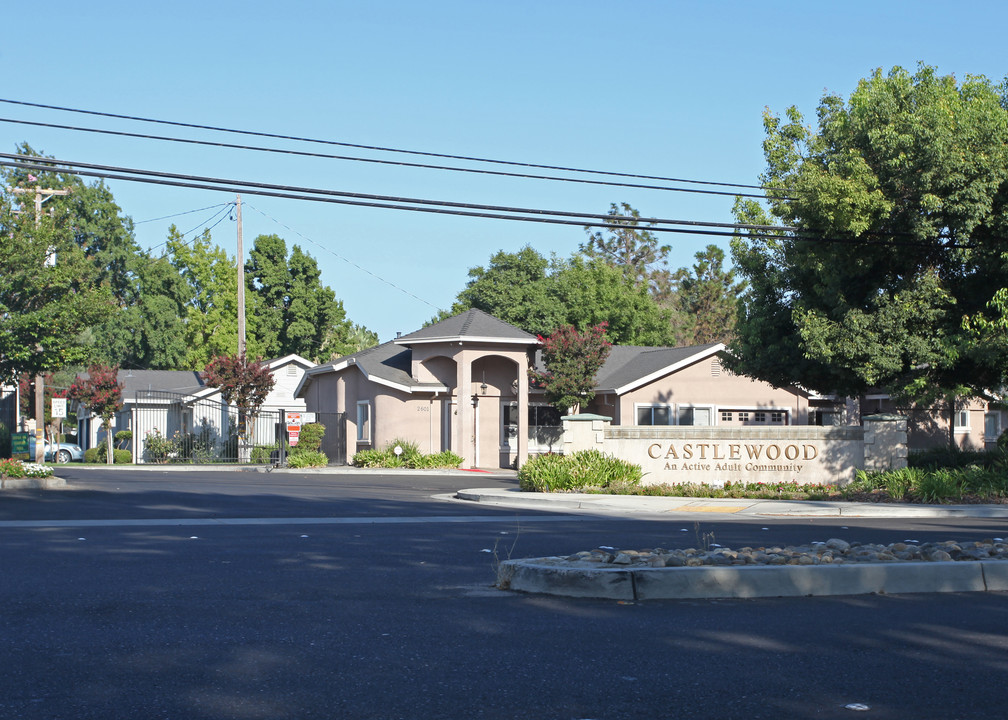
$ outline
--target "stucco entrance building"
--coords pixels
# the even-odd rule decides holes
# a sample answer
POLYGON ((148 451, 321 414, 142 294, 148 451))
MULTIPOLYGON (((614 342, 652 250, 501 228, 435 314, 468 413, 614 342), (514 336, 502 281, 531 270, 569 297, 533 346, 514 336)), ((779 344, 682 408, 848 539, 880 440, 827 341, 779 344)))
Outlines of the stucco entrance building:
MULTIPOLYGON (((397 439, 415 442, 425 454, 450 449, 464 458, 464 467, 498 468, 522 464, 530 454, 562 450, 562 415, 546 403, 540 390, 530 387, 528 369, 538 360, 539 338, 481 311, 470 310, 384 344, 308 370, 294 394, 304 399, 308 412, 345 414, 348 460, 360 449, 384 446, 397 439)), ((714 344, 681 348, 615 346, 597 377, 595 402, 582 410, 611 417, 613 425, 768 426, 807 425, 810 421, 808 394, 794 388, 779 388, 725 371, 718 356, 724 345, 714 344)))

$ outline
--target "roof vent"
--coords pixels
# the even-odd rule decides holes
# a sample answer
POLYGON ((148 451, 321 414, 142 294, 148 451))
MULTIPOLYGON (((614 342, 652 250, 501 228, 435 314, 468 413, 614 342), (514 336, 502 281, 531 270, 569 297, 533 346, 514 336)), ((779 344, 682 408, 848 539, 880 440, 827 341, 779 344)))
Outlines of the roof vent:
POLYGON ((720 360, 716 358, 711 361, 711 377, 719 377, 721 374, 722 368, 720 360))

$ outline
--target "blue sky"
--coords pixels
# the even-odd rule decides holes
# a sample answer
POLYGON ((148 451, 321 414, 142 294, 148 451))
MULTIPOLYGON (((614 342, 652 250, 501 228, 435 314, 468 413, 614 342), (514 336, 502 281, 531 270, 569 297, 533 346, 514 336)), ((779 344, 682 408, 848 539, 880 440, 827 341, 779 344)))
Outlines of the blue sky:
MULTIPOLYGON (((1008 6, 1000 2, 762 2, 436 2, 170 2, 7 3, 1 44, 2 98, 107 112, 379 146, 573 167, 752 184, 762 170, 762 111, 797 105, 811 122, 823 92, 846 95, 876 67, 935 65, 942 74, 983 74, 998 82, 1008 74, 1003 38, 1008 6)), ((256 235, 275 233, 312 254, 352 320, 378 332, 383 341, 416 329, 453 300, 466 283, 468 268, 486 264, 493 252, 531 247, 568 257, 586 237, 582 228, 360 208, 243 195, 243 219, 246 253, 256 235)), ((628 202, 645 216, 730 222, 732 198, 517 179, 265 154, 87 134, 0 122, 0 148, 10 153, 21 140, 59 159, 282 184, 465 202, 604 213, 612 202, 628 202)), ((143 222, 233 200, 227 193, 108 181, 119 204, 137 222, 137 240, 145 249, 163 244, 171 221, 184 231, 201 227, 213 211, 143 222)), ((260 141, 1 104, 0 117, 256 144, 260 141)), ((711 240, 700 236, 670 235, 674 267, 685 266, 711 240)), ((235 253, 235 224, 227 219, 213 229, 213 241, 235 253)), ((291 143, 268 141, 274 147, 298 147, 291 143)))

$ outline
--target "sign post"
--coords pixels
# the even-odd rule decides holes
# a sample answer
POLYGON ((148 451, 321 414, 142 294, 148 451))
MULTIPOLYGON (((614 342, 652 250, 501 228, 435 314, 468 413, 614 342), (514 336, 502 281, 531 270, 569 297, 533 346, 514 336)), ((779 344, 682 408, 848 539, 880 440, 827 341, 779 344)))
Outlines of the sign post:
POLYGON ((62 420, 67 417, 67 398, 51 398, 51 417, 56 423, 56 436, 52 444, 53 452, 53 459, 57 459, 58 448, 63 439, 62 434, 62 420))
POLYGON ((288 444, 292 447, 298 444, 300 430, 302 422, 301 412, 285 412, 285 422, 288 439, 288 444))

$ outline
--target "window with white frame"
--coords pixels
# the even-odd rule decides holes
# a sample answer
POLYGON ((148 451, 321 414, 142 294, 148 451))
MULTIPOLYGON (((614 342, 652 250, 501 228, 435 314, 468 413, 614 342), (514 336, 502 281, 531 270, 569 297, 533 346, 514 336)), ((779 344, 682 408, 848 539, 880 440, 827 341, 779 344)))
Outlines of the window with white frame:
POLYGON ((955 411, 954 428, 956 432, 969 432, 970 426, 969 410, 964 409, 955 411))
POLYGON ((672 425, 672 415, 671 406, 663 404, 637 404, 636 409, 637 425, 672 425))
POLYGON ((679 406, 677 416, 678 424, 685 426, 711 426, 713 423, 713 408, 708 406, 679 406))
POLYGON ((357 442, 364 443, 371 443, 371 407, 369 401, 360 401, 356 403, 357 413, 357 442))

